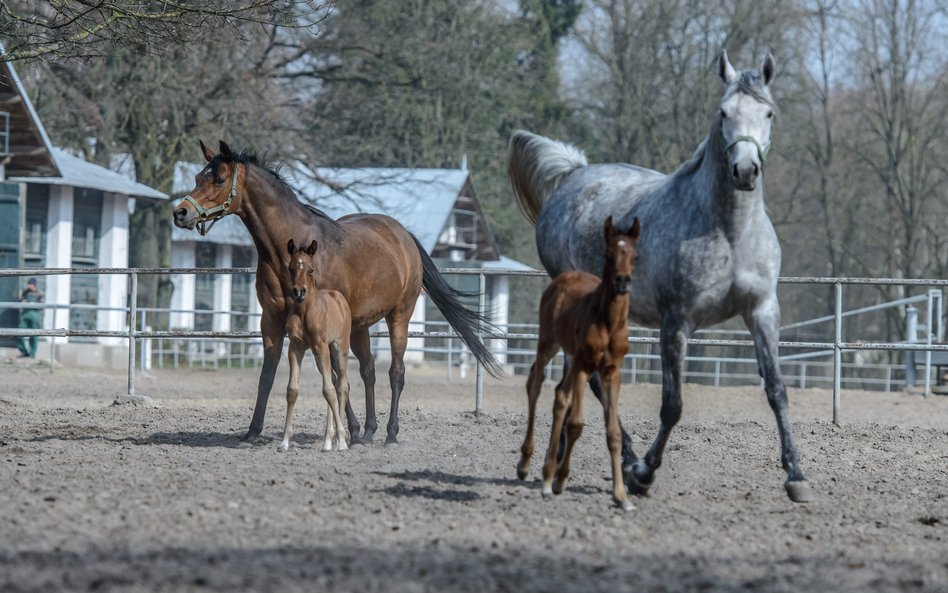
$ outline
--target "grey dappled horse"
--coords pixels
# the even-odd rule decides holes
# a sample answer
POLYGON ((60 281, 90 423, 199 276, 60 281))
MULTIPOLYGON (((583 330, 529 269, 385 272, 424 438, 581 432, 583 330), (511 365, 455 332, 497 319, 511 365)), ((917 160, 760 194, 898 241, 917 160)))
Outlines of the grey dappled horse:
MULTIPOLYGON (((765 209, 762 178, 764 161, 771 144, 771 127, 776 108, 768 87, 775 75, 774 56, 768 55, 760 71, 736 71, 722 52, 718 73, 727 86, 709 133, 691 158, 670 175, 626 164, 588 164, 583 153, 571 146, 523 131, 514 132, 509 144, 508 169, 517 201, 525 216, 535 223, 538 253, 551 278, 567 270, 583 270, 597 275, 602 270, 605 250, 601 230, 605 218, 612 215, 624 229, 640 218, 639 258, 632 282, 630 315, 637 324, 659 328, 663 386, 660 430, 644 458, 637 458, 623 429, 623 469, 629 490, 644 494, 651 485, 671 430, 681 417, 681 376, 688 337, 696 330, 741 315, 753 336, 760 372, 779 430, 783 465, 787 473, 786 490, 792 501, 809 501, 811 489, 801 469, 788 413, 788 400, 778 361, 779 307, 776 294, 781 258, 777 236, 765 209)), ((590 383, 597 397, 602 393, 597 377, 590 383)))

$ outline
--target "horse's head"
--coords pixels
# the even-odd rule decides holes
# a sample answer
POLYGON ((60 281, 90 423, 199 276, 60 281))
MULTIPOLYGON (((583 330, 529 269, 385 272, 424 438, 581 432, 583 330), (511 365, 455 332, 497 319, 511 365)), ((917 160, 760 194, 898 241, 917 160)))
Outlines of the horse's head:
POLYGON ((196 227, 203 236, 217 220, 238 210, 240 205, 238 197, 238 156, 232 152, 227 144, 220 141, 220 153, 216 155, 200 142, 201 150, 208 164, 195 176, 195 188, 174 208, 174 225, 190 230, 196 227))
POLYGON ((603 282, 612 282, 614 290, 619 294, 625 294, 629 292, 632 278, 638 257, 636 246, 640 233, 640 223, 637 216, 629 229, 621 230, 614 226, 611 214, 604 223, 604 235, 606 246, 606 262, 603 277, 603 282))
POLYGON ((768 87, 775 75, 775 58, 769 53, 765 59, 760 72, 750 70, 738 71, 730 64, 725 50, 719 58, 719 74, 727 88, 719 106, 721 142, 729 172, 737 189, 748 191, 755 189, 757 180, 771 146, 771 130, 776 107, 768 87))
POLYGON ((293 282, 292 293, 295 300, 300 303, 304 301, 308 289, 315 289, 315 264, 314 257, 317 250, 317 241, 313 240, 307 247, 300 246, 298 249, 291 238, 287 245, 289 256, 288 270, 293 282))

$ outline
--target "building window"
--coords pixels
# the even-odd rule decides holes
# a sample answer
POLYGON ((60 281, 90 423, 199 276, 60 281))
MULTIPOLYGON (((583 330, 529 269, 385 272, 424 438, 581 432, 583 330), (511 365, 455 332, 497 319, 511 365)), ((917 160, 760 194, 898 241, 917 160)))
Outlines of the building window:
POLYGON ((93 267, 97 261, 98 245, 101 234, 101 226, 104 192, 82 188, 75 188, 72 243, 72 256, 73 264, 87 264, 93 267))
MULTIPOLYGON (((232 279, 231 308, 233 312, 231 326, 235 331, 243 331, 253 329, 248 316, 251 299, 251 287, 253 280, 253 274, 235 274, 232 279)), ((232 253, 232 267, 239 268, 252 267, 254 263, 254 248, 234 246, 232 253)))
MULTIPOLYGON (((199 273, 195 278, 195 311, 214 309, 214 299, 216 275, 199 273)), ((216 268, 216 245, 211 243, 196 243, 195 248, 195 267, 200 268, 216 268)), ((196 313, 194 329, 200 331, 211 331, 213 327, 213 314, 205 313, 196 313)))
MULTIPOLYGON (((82 188, 74 188, 74 195, 72 250, 72 268, 87 268, 96 267, 98 260, 98 246, 101 233, 101 224, 104 192, 82 188)), ((72 275, 70 302, 75 305, 97 305, 99 289, 97 275, 72 275)), ((97 329, 97 310, 90 308, 70 309, 70 329, 80 329, 93 330, 97 329)), ((73 338, 69 341, 94 341, 94 338, 73 338)))
POLYGON ((45 263, 49 202, 49 186, 44 184, 28 184, 27 188, 24 241, 24 266, 29 267, 43 267, 45 263))

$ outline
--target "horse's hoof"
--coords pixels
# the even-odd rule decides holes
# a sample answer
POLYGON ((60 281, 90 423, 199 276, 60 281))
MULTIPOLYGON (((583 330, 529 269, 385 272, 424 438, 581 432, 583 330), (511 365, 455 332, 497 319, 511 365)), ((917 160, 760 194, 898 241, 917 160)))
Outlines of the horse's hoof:
POLYGON ((787 481, 785 484, 786 491, 790 499, 794 502, 803 503, 813 501, 813 493, 809 482, 805 480, 797 480, 795 481, 787 481))
POLYGON ((289 446, 288 442, 283 442, 277 447, 278 452, 284 452, 288 451, 289 446))
POLYGON ((398 444, 398 440, 396 435, 390 434, 386 437, 385 445, 391 445, 398 444))
POLYGON ((528 474, 529 464, 518 464, 517 469, 517 475, 519 480, 525 480, 528 474))
POLYGON ((366 446, 369 446, 373 444, 374 436, 371 432, 363 435, 359 440, 359 444, 366 446))
POLYGON ((565 479, 561 480, 557 479, 553 483, 552 488, 552 492, 557 495, 561 494, 565 488, 567 480, 565 479))
POLYGON ((260 435, 261 431, 250 429, 244 436, 240 438, 241 441, 246 443, 251 441, 260 435))
POLYGON ((635 510, 635 507, 631 500, 627 499, 620 501, 616 501, 617 506, 625 512, 629 512, 635 510))
POLYGON ((337 451, 346 451, 349 449, 348 448, 345 442, 340 442, 337 447, 337 451))
POLYGON ((647 496, 654 479, 654 473, 650 473, 647 467, 642 461, 638 461, 633 466, 631 470, 626 477, 626 487, 629 493, 640 496, 647 496))
POLYGON ((545 500, 552 500, 554 493, 552 489, 549 484, 544 484, 542 491, 542 495, 545 500))
POLYGON ((329 452, 333 450, 333 446, 331 442, 324 442, 322 449, 323 452, 329 452))

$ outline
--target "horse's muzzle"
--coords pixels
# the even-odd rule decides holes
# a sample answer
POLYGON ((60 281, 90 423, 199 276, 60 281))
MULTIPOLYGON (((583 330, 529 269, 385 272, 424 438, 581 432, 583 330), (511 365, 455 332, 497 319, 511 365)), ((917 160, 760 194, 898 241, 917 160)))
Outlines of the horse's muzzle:
POLYGON ((191 230, 195 227, 197 220, 196 215, 190 216, 187 208, 180 206, 174 210, 173 219, 175 226, 189 230, 191 230))
POLYGON ((614 286, 616 293, 621 294, 625 294, 629 293, 631 284, 631 276, 617 276, 614 282, 614 286))
POLYGON ((305 300, 306 288, 294 287, 292 290, 294 299, 301 304, 305 300))

